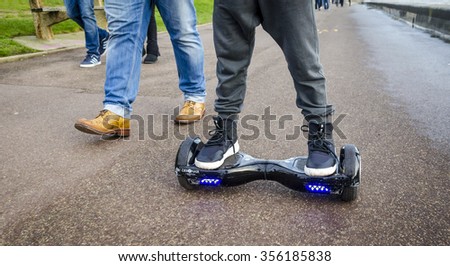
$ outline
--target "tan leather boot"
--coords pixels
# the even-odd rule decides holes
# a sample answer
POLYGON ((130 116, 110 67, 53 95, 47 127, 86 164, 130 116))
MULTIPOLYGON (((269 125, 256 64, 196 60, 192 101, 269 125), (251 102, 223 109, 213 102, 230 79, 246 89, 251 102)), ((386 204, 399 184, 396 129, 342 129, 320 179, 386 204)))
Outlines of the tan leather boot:
POLYGON ((83 118, 78 120, 75 124, 75 128, 85 133, 91 134, 102 135, 115 135, 123 137, 129 136, 130 132, 130 120, 122 117, 108 110, 102 110, 98 116, 95 119, 89 120, 83 118))
POLYGON ((190 123, 201 120, 203 118, 205 111, 205 104, 203 103, 199 103, 191 101, 185 101, 183 108, 180 110, 179 115, 176 116, 175 121, 179 123, 190 123))

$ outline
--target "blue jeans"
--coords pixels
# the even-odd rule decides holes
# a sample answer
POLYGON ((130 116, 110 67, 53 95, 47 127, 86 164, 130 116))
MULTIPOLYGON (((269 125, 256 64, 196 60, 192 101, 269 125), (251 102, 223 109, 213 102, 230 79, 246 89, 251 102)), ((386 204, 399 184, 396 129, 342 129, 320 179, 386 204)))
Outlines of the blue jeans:
POLYGON ((90 56, 91 54, 100 55, 99 50, 100 40, 105 38, 109 35, 107 31, 98 27, 94 11, 94 0, 64 0, 64 2, 67 12, 68 17, 74 21, 83 29, 85 33, 85 37, 87 52, 90 56))
MULTIPOLYGON (((137 96, 139 85, 142 55, 142 49, 147 33, 151 12, 150 8, 151 0, 132 0, 128 1, 118 0, 105 0, 105 6, 110 34, 110 39, 108 45, 108 58, 106 66, 106 71, 104 108, 127 118, 131 116, 132 104, 137 96)), ((203 46, 196 28, 196 12, 194 7, 193 0, 154 0, 157 7, 165 24, 171 39, 176 60, 179 79, 179 86, 184 95, 185 100, 191 100, 197 102, 204 102, 206 94, 205 87, 203 46)))

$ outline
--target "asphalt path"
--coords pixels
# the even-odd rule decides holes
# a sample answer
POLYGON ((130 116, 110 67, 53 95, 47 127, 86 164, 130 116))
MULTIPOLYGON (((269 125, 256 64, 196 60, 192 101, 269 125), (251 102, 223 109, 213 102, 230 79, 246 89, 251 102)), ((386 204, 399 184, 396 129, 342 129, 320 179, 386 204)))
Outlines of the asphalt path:
MULTIPOLYGON (((327 78, 329 101, 336 106, 336 147, 351 143, 359 147, 363 159, 362 180, 358 200, 348 203, 333 197, 300 193, 284 187, 276 182, 256 181, 239 187, 186 191, 179 185, 174 172, 174 161, 179 144, 186 135, 200 135, 204 140, 211 123, 215 93, 215 55, 213 47, 211 24, 199 27, 205 50, 205 72, 207 79, 207 119, 192 126, 179 126, 171 122, 173 113, 182 102, 182 96, 178 88, 176 68, 168 34, 159 34, 161 56, 158 64, 142 66, 140 93, 134 106, 135 118, 132 122, 132 135, 127 139, 105 139, 76 131, 73 125, 78 117, 93 118, 102 107, 106 56, 102 65, 92 69, 80 69, 78 64, 84 55, 83 48, 0 65, 0 114, 2 118, 0 130, 0 245, 323 245, 450 245, 450 168, 449 119, 450 45, 379 12, 357 4, 316 13, 321 46, 320 56, 327 78)), ((242 150, 258 158, 282 159, 306 154, 306 139, 298 131, 303 119, 295 105, 295 91, 281 51, 266 33, 259 27, 253 59, 248 75, 248 88, 243 116, 249 124, 240 128, 242 150), (263 120, 263 115, 268 112, 276 117, 274 121, 263 120)))

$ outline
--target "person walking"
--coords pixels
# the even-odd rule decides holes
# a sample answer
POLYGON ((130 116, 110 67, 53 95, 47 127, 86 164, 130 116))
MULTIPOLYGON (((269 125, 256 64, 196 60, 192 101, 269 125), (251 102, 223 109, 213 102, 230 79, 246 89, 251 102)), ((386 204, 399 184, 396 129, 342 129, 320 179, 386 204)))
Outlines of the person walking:
POLYGON ((204 55, 203 46, 196 27, 196 13, 193 0, 136 0, 132 1, 114 0, 105 0, 105 9, 111 36, 108 46, 108 58, 106 68, 106 78, 104 86, 105 95, 102 109, 97 117, 93 119, 79 119, 75 124, 75 128, 85 133, 101 135, 107 135, 130 136, 130 118, 133 110, 132 105, 136 98, 139 87, 142 53, 151 14, 151 2, 155 3, 165 24, 171 39, 175 57, 179 79, 179 87, 184 95, 184 105, 174 120, 179 123, 189 123, 201 120, 205 112, 205 99, 206 95, 204 71, 204 55))
POLYGON ((64 0, 64 4, 66 8, 68 17, 74 21, 84 30, 85 36, 85 46, 87 50, 87 54, 84 60, 80 63, 80 67, 87 68, 94 67, 101 64, 101 57, 106 51, 108 41, 109 37, 109 33, 104 29, 98 27, 94 10, 94 0, 64 0))

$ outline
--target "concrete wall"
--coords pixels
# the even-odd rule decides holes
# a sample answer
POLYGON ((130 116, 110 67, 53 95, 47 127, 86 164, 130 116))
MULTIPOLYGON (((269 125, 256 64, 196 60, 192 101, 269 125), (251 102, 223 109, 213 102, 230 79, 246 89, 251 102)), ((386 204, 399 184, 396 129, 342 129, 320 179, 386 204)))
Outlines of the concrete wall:
POLYGON ((369 6, 378 8, 395 17, 396 18, 403 20, 410 24, 411 26, 423 29, 429 32, 434 36, 450 41, 450 5, 436 5, 414 4, 403 4, 379 2, 362 2, 369 6))

